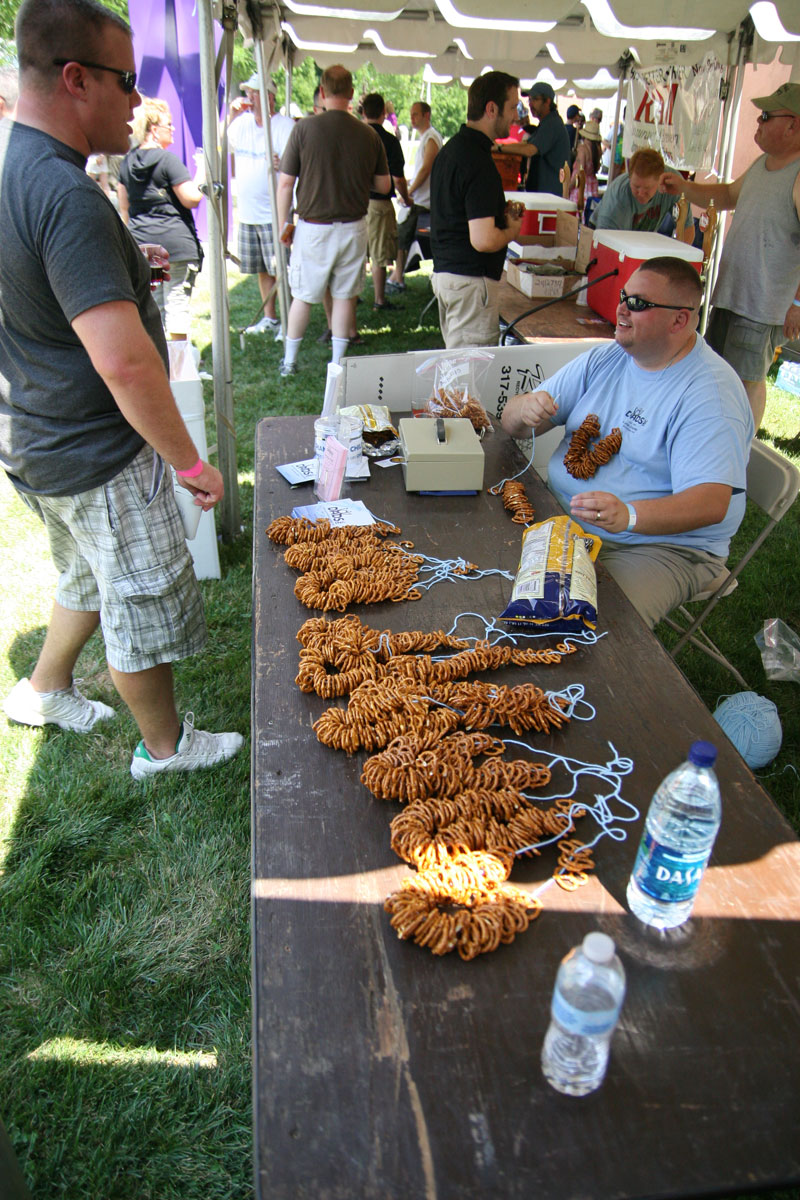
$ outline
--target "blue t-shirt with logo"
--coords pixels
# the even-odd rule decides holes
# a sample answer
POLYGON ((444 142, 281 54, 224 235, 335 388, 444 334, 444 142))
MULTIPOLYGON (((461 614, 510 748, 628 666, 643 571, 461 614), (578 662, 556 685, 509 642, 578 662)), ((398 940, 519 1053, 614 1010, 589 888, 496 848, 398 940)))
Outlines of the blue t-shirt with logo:
POLYGON ((564 366, 540 386, 557 400, 556 424, 565 424, 565 434, 548 465, 548 485, 568 513, 570 498, 581 492, 598 490, 612 493, 626 503, 668 496, 701 484, 720 483, 734 490, 725 518, 718 524, 678 533, 647 535, 628 530, 619 533, 597 530, 605 541, 620 543, 666 543, 701 550, 726 558, 731 538, 742 521, 745 507, 746 469, 754 430, 752 414, 743 385, 731 367, 713 352, 699 335, 691 352, 673 365, 658 371, 643 370, 617 343, 593 349, 564 366), (599 417, 602 438, 617 426, 622 432, 621 450, 588 481, 572 478, 562 463, 573 433, 592 412, 599 417))

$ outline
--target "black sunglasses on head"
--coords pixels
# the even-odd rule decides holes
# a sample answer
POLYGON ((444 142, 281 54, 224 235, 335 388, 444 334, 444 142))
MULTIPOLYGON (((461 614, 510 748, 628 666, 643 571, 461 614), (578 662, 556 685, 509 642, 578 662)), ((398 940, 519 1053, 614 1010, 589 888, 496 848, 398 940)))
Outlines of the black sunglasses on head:
POLYGON ((636 295, 628 295, 623 288, 620 291, 620 302, 625 304, 629 311, 636 312, 641 312, 653 308, 659 308, 675 310, 687 309, 694 312, 694 306, 682 305, 678 306, 653 302, 636 295))
POLYGON ((88 69, 95 69, 113 73, 119 76, 122 89, 127 94, 132 94, 136 86, 137 75, 136 71, 126 71, 92 62, 73 59, 56 58, 52 60, 53 65, 64 66, 71 62, 88 69))

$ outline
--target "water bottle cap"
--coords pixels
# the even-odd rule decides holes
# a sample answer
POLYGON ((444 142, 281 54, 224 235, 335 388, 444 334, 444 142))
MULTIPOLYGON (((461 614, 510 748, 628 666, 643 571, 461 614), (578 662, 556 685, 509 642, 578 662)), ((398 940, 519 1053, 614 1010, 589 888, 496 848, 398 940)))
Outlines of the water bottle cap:
POLYGON ((702 767, 712 767, 716 761, 717 755, 717 749, 712 743, 705 741, 699 740, 692 743, 690 748, 688 758, 695 765, 702 767))
POLYGON ((586 958, 595 963, 602 964, 610 962, 615 953, 615 945, 611 937, 601 932, 593 932, 586 935, 582 944, 582 950, 586 958))

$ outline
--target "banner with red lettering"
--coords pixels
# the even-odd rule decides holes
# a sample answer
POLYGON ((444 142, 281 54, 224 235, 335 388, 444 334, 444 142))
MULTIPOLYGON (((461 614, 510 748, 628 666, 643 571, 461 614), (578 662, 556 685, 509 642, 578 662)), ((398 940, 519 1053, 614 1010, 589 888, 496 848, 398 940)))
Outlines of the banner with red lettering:
POLYGON ((627 158, 637 149, 649 147, 659 151, 668 166, 688 170, 710 170, 714 164, 714 156, 721 112, 720 87, 725 69, 717 57, 710 52, 701 63, 690 66, 679 65, 632 70, 629 80, 623 140, 623 154, 627 158))

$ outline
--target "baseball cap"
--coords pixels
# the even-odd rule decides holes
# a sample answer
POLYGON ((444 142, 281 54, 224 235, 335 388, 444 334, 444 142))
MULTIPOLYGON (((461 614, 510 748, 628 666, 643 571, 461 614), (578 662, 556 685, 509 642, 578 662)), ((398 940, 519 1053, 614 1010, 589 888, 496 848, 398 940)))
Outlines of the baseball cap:
POLYGON ((566 115, 568 120, 572 119, 580 114, 580 110, 579 106, 573 104, 568 107, 566 111, 566 115))
POLYGON ((769 112, 782 108, 787 109, 795 114, 800 115, 800 83, 789 82, 782 85, 772 94, 765 97, 753 98, 752 103, 759 109, 769 112))
POLYGON ((555 94, 551 85, 545 82, 536 82, 529 89, 523 90, 521 94, 528 97, 543 96, 551 100, 555 100, 555 94))
MULTIPOLYGON (((260 89, 259 75, 256 71, 244 82, 240 86, 241 91, 247 89, 257 91, 260 89)), ((276 87, 272 79, 267 79, 267 91, 277 97, 277 92, 276 87)))

